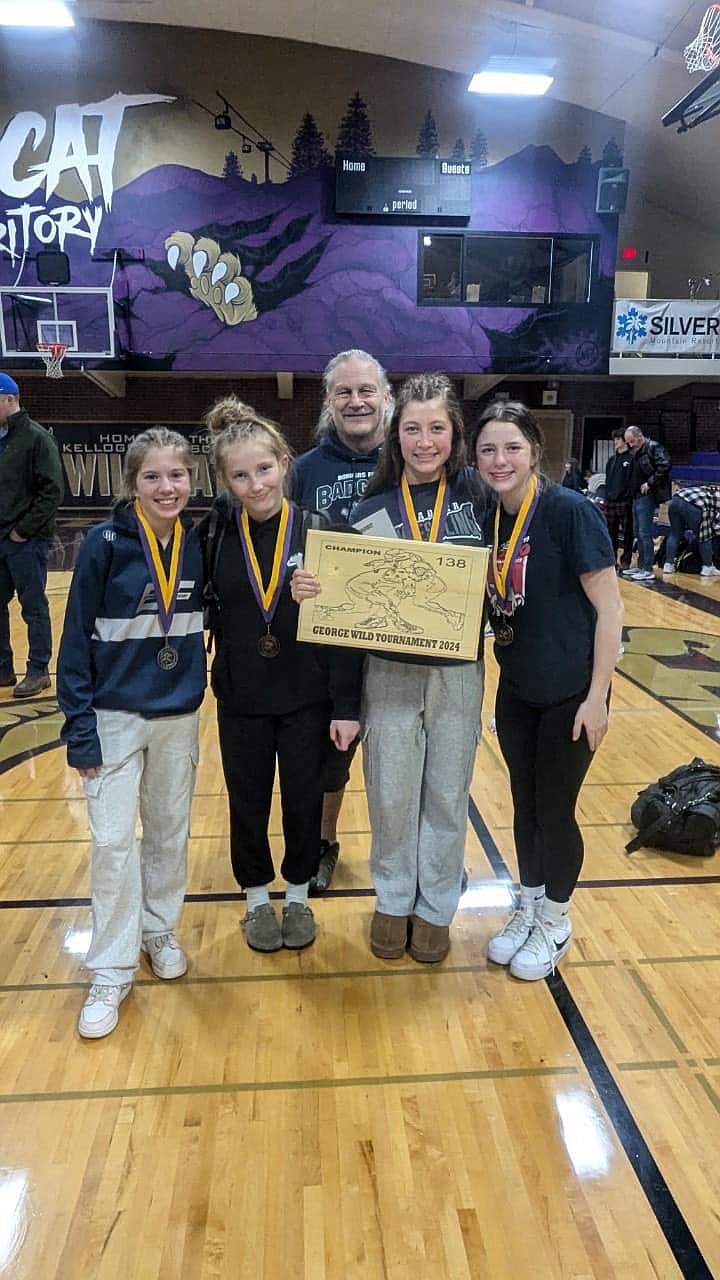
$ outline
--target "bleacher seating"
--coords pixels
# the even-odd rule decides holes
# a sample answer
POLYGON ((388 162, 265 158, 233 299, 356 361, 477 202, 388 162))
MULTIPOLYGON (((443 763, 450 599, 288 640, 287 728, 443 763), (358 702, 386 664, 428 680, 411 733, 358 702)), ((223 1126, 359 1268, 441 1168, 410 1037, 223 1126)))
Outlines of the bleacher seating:
POLYGON ((672 477, 675 483, 690 485, 712 483, 720 483, 720 452, 692 452, 688 465, 673 465, 672 477))

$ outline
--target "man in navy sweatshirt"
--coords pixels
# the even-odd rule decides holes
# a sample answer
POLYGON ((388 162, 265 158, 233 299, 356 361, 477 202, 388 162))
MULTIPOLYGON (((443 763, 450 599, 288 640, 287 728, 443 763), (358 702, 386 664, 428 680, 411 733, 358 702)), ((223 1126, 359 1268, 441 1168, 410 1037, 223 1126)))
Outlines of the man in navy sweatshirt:
MULTIPOLYGON (((393 408, 392 392, 385 371, 375 358, 366 351, 351 349, 339 353, 330 360, 323 374, 325 396, 317 430, 319 444, 296 460, 291 473, 291 497, 303 508, 325 514, 335 525, 351 524, 353 511, 361 500, 378 460, 380 448, 393 408)), ((353 757, 357 746, 355 742, 347 752, 341 753, 331 744, 326 770, 319 868, 310 882, 310 893, 317 895, 329 887, 338 857, 337 823, 353 757)))

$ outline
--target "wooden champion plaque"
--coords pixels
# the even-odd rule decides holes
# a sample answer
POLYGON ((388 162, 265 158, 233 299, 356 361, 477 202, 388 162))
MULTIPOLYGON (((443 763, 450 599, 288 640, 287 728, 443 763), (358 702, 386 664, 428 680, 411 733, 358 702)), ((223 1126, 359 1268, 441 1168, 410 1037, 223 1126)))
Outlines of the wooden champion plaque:
POLYGON ((308 530, 304 566, 321 580, 322 594, 300 605, 297 639, 304 641, 425 657, 476 660, 477 654, 489 550, 450 543, 434 543, 308 530))

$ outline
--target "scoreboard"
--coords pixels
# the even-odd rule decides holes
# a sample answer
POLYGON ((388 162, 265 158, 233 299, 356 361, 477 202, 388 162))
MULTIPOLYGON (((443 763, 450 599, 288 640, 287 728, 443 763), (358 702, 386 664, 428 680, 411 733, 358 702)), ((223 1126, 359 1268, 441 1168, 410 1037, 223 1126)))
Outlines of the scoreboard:
POLYGON ((471 180, 472 166, 469 161, 455 161, 421 157, 400 158, 367 156, 359 157, 346 153, 336 155, 336 193, 335 208, 337 214, 370 215, 400 218, 438 216, 449 218, 469 218, 471 213, 471 180))

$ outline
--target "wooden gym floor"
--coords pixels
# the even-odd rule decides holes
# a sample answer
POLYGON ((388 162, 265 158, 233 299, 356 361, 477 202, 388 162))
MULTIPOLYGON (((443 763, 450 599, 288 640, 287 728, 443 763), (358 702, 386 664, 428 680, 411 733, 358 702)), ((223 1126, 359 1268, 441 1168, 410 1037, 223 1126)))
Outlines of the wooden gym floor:
MULTIPOLYGON (((504 919, 516 873, 507 776, 490 723, 496 671, 490 654, 483 737, 474 773, 466 859, 471 883, 453 927, 451 956, 438 968, 375 960, 366 945, 373 901, 367 867, 368 817, 358 761, 342 815, 342 856, 331 893, 316 905, 318 940, 309 951, 262 956, 247 950, 237 922, 245 909, 228 867, 226 807, 211 694, 203 705, 202 756, 193 813, 189 896, 178 931, 192 962, 187 978, 164 985, 143 964, 114 1034, 100 1042, 82 1042, 76 1032, 90 922, 85 809, 78 777, 66 767, 54 694, 20 705, 3 690, 0 705, 0 920, 0 1275, 27 1280, 426 1280, 720 1277, 720 862, 640 851, 628 858, 629 808, 639 788, 695 755, 720 763, 720 581, 681 577, 664 584, 624 584, 627 636, 614 687, 611 729, 580 797, 587 858, 573 906, 574 944, 555 978, 534 985, 517 982, 485 959, 485 941, 504 919)), ((50 583, 55 635, 59 635, 68 575, 56 573, 50 583)), ((271 830, 279 853, 280 818, 274 806, 271 830)), ((13 607, 18 655, 26 652, 13 607)))

